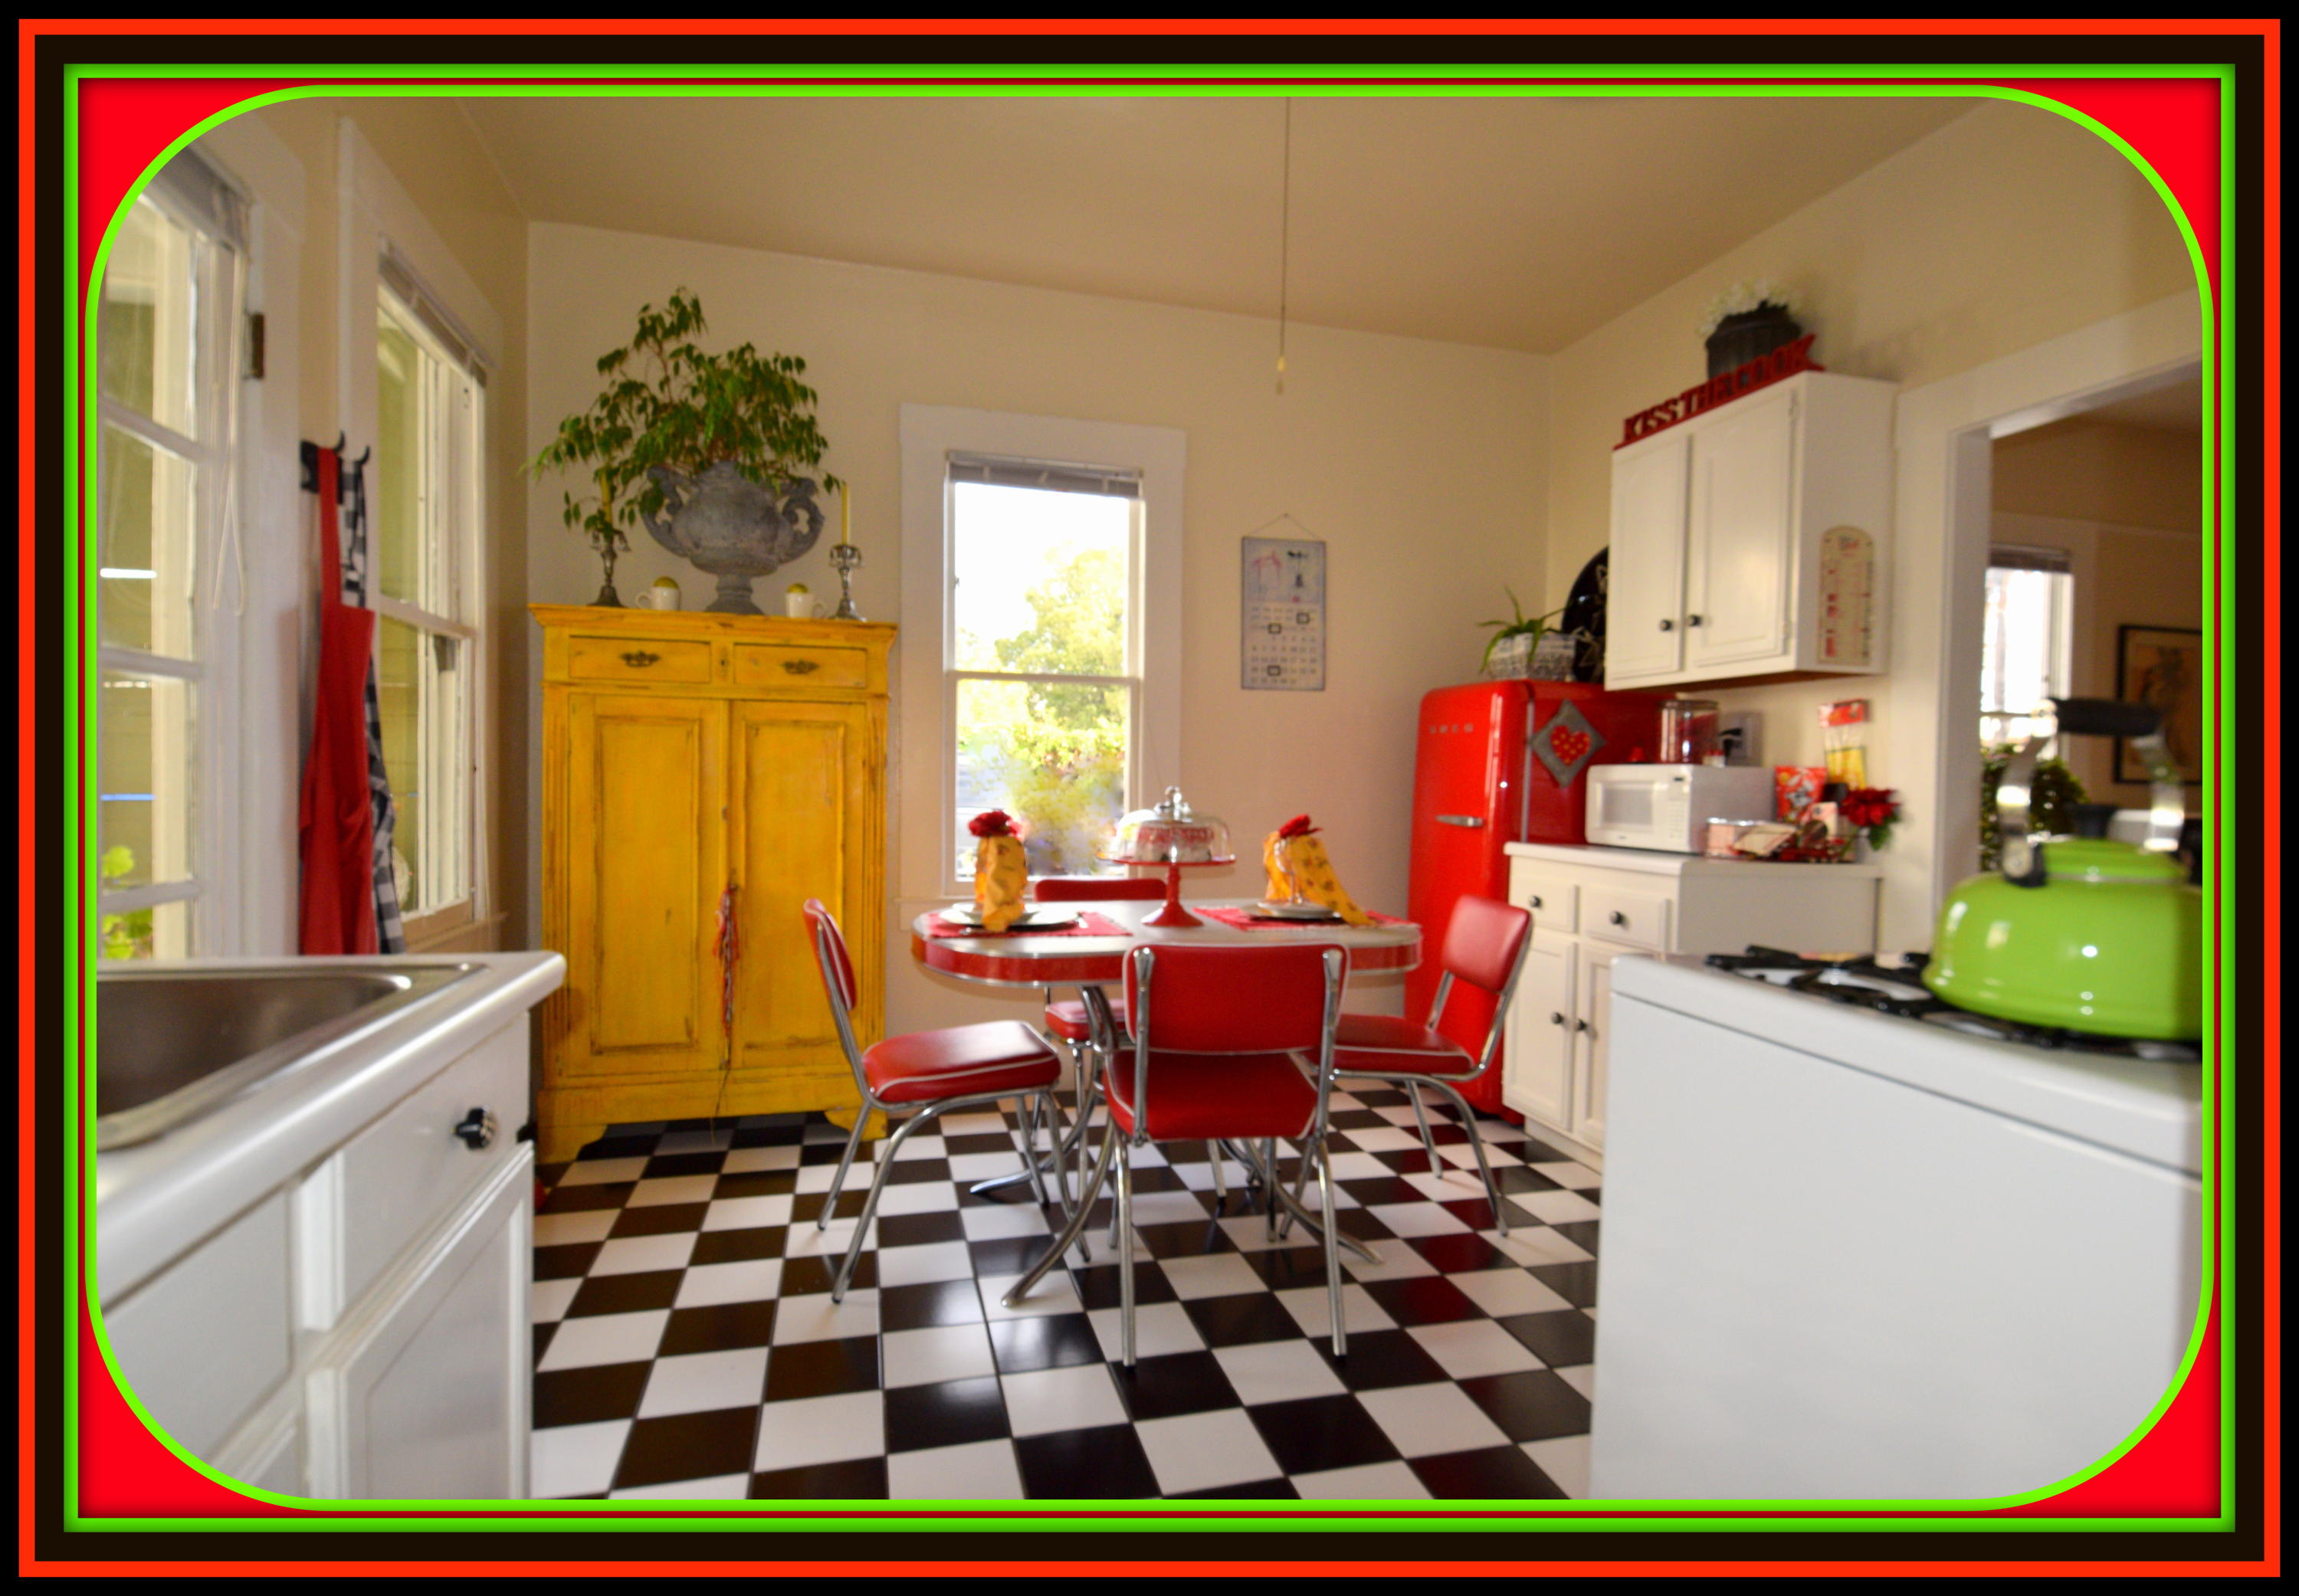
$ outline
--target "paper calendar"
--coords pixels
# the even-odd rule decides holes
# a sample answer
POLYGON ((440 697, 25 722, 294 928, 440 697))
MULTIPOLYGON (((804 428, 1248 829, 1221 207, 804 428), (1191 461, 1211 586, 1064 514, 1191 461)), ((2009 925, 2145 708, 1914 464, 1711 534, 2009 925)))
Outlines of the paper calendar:
POLYGON ((1319 540, 1241 539, 1242 686, 1248 690, 1322 690, 1324 684, 1325 545, 1319 540))

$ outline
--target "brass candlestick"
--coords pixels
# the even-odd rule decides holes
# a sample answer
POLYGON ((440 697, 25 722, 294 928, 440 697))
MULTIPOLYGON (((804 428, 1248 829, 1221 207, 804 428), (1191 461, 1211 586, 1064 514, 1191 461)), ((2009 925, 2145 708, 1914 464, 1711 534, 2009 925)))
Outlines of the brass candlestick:
POLYGON ((830 619, 860 622, 863 618, 854 606, 851 591, 852 573, 863 564, 859 549, 842 540, 829 550, 829 559, 841 582, 842 597, 830 619))

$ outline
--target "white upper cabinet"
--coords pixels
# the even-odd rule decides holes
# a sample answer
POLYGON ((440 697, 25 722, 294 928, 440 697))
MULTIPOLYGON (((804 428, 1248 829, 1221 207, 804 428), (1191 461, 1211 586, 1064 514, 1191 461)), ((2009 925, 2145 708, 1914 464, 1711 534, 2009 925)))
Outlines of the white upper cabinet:
POLYGON ((1893 385, 1812 371, 1747 396, 1614 452, 1606 679, 1612 687, 1659 685, 1806 674, 1872 674, 1883 669, 1881 573, 1885 567, 1891 493, 1893 385))
POLYGON ((1650 677, 1676 670, 1681 663, 1687 481, 1691 437, 1673 433, 1614 457, 1607 583, 1606 662, 1608 683, 1650 677))

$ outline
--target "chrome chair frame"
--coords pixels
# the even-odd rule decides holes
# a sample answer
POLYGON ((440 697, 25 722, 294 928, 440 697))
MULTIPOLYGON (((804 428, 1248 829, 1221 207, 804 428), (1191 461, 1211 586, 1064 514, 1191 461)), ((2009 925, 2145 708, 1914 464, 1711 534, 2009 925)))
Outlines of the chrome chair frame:
MULTIPOLYGON (((995 1091, 917 1103, 890 1104, 878 1099, 869 1087, 859 1042, 853 1032, 849 1008, 834 1000, 831 1005, 835 1030, 855 1079, 862 1103, 817 1221, 818 1231, 826 1231, 845 1179, 875 1112, 892 1119, 908 1116, 874 1154, 874 1173, 854 1236, 830 1290, 833 1302, 842 1302, 864 1248, 886 1179, 902 1144, 919 1129, 951 1109, 991 1106, 1017 1096, 1031 1099, 1031 1112, 1025 1122, 1023 1173, 1041 1205, 1049 1201, 1037 1161, 1036 1135, 1042 1108, 1050 1140, 1058 1143, 1058 1109, 1051 1086, 1033 1092, 995 1091)), ((818 966, 825 981, 826 997, 843 985, 833 970, 831 947, 823 924, 812 927, 818 966)), ((1058 1180, 1060 1206, 1067 1222, 1073 1211, 1067 1192, 1058 1180)), ((1042 1032, 1028 1028, 1042 1045, 1054 1051, 1042 1032)))
MULTIPOLYGON (((1472 1147, 1494 1218, 1496 1231, 1506 1237, 1509 1231, 1505 1209, 1477 1125, 1475 1112, 1457 1088, 1479 1079, 1490 1068, 1501 1040, 1511 1004, 1531 949, 1533 928, 1528 923, 1506 979, 1497 992, 1494 1016, 1473 1068, 1465 1072, 1443 1076, 1420 1071, 1390 1071, 1352 1066, 1347 1072, 1351 1079, 1372 1079, 1405 1087, 1415 1116, 1434 1179, 1451 1172, 1440 1157, 1418 1089, 1424 1085, 1444 1093, 1455 1107, 1472 1147)), ((1453 971, 1442 972, 1429 1013, 1427 1029, 1435 1030, 1457 980, 1453 971)), ((1297 1202, 1306 1185, 1306 1165, 1294 1187, 1297 1202)), ((1371 1050, 1350 1049, 1359 1058, 1371 1050)))
MULTIPOLYGON (((1101 1153, 1105 1163, 1115 1152, 1116 1201, 1114 1220, 1119 1267, 1122 1362, 1131 1369, 1136 1362, 1135 1307, 1131 1219, 1132 1203, 1131 1149, 1157 1139, 1148 1134, 1148 1086, 1151 1006, 1156 947, 1143 947, 1128 951, 1125 958, 1133 968, 1133 1008, 1134 1133, 1122 1134, 1112 1108, 1101 1153)), ((1325 1255, 1332 1343, 1337 1358, 1347 1352, 1332 1181, 1326 1143, 1329 1101, 1333 1080, 1334 1038, 1348 964, 1347 954, 1330 947, 1324 953, 1325 987, 1321 1042, 1315 1068, 1315 1104, 1310 1123, 1301 1135, 1304 1182, 1313 1149, 1315 1156, 1322 1211, 1321 1237, 1325 1255)), ((1278 1199, 1285 1194, 1276 1178, 1272 1141, 1266 1137, 1264 1156, 1271 1232, 1276 1234, 1278 1199)), ((1217 1163, 1223 1150, 1216 1142, 1209 1145, 1217 1163)))

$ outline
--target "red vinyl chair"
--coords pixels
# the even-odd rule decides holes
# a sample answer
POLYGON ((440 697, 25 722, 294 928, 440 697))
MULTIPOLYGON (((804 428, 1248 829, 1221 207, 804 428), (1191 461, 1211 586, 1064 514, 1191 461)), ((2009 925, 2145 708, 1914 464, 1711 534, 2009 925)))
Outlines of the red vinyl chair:
POLYGON ((1261 1142, 1273 1215, 1276 1207, 1274 1143, 1282 1137, 1299 1145, 1305 1174, 1313 1158, 1318 1176, 1335 1355, 1346 1353, 1332 1179, 1325 1150, 1326 1110, 1335 1066, 1334 1038, 1348 963, 1343 949, 1326 944, 1289 943, 1267 947, 1145 945, 1127 953, 1124 995, 1134 1023, 1131 1048, 1113 1057, 1104 1080, 1110 1117, 1105 1148, 1115 1139, 1123 1363, 1135 1363, 1131 1148, 1150 1143, 1179 1140, 1261 1142))
POLYGON ((1469 1137, 1499 1234, 1508 1233, 1505 1211, 1477 1127, 1476 1115, 1457 1088, 1481 1077, 1495 1060, 1511 1000, 1530 945, 1531 917, 1529 911, 1482 897, 1464 896, 1454 910, 1440 954, 1441 974, 1430 1012, 1430 1025, 1421 1026, 1398 1017, 1343 1014, 1335 1038, 1335 1071, 1340 1076, 1375 1079, 1406 1087, 1420 1127, 1433 1176, 1444 1174, 1419 1093, 1425 1087, 1451 1099, 1469 1137), (1497 1001, 1481 1049, 1474 1055, 1435 1029, 1457 979, 1494 994, 1497 1001))
MULTIPOLYGON (((832 1287, 833 1302, 842 1302, 866 1242, 885 1179, 901 1144, 914 1132, 950 1109, 992 1106, 1004 1097, 1034 1098, 1050 1131, 1058 1123, 1053 1093, 1060 1072, 1060 1058, 1035 1029, 1017 1021, 992 1021, 888 1038, 865 1049, 859 1046, 851 1020, 858 992, 851 958, 836 921, 819 900, 810 898, 802 906, 840 1043, 853 1071, 862 1104, 818 1220, 818 1229, 826 1228, 873 1112, 905 1120, 877 1151, 875 1172, 854 1237, 832 1287)), ((1040 1203, 1049 1200, 1038 1172, 1033 1117, 1023 1166, 1040 1203)), ((1070 1206, 1066 1190, 1060 1195, 1066 1215, 1070 1206)))

